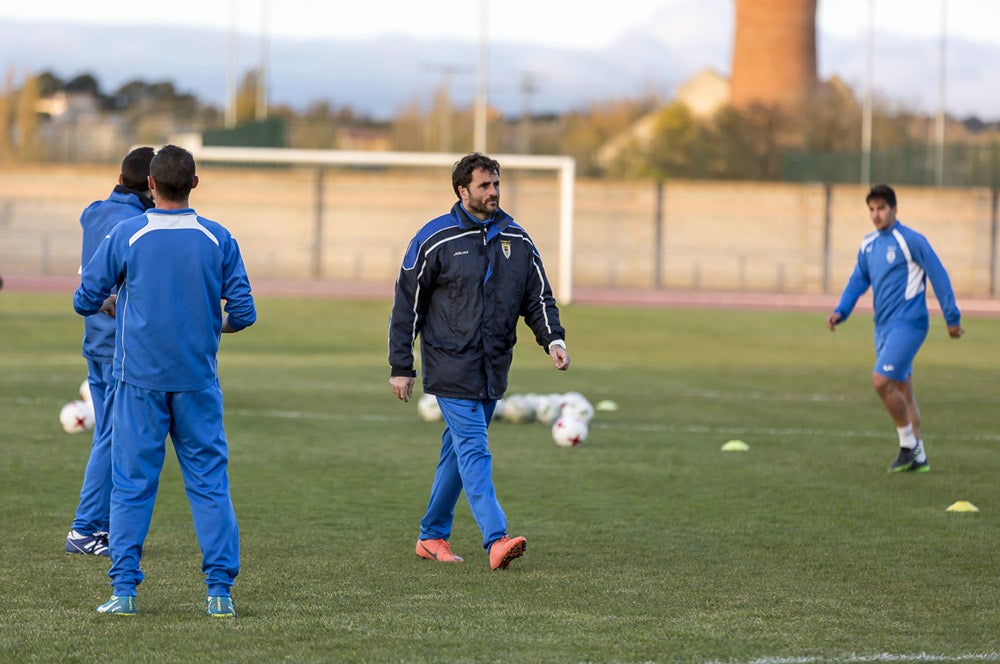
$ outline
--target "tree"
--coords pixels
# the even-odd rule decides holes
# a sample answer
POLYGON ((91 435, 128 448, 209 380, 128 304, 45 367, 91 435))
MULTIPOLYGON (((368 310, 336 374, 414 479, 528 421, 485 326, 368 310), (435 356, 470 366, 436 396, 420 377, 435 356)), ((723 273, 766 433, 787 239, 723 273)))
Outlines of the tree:
POLYGON ((418 99, 412 99, 397 109, 392 122, 391 131, 392 142, 396 150, 407 151, 427 151, 428 140, 427 131, 427 117, 423 112, 418 99))
POLYGON ((702 176, 717 179, 778 180, 781 174, 783 146, 781 140, 782 127, 788 127, 787 118, 778 107, 755 104, 743 110, 738 110, 731 107, 724 107, 715 115, 708 133, 708 142, 711 147, 711 156, 706 161, 702 176))
POLYGON ((12 159, 13 155, 11 143, 12 123, 10 102, 13 91, 14 72, 11 66, 7 71, 4 88, 0 97, 0 163, 8 161, 12 159))
POLYGON ((684 103, 674 102, 658 112, 653 119, 651 138, 646 144, 644 164, 640 167, 638 175, 659 179, 700 177, 704 175, 705 166, 699 163, 699 151, 706 143, 707 135, 684 103))
POLYGON ((257 110, 259 99, 260 71, 256 69, 251 69, 246 73, 238 90, 235 102, 236 120, 237 125, 253 123, 257 118, 257 110))
POLYGON ((41 97, 48 97, 64 89, 64 82, 53 73, 49 71, 44 71, 37 78, 37 82, 39 89, 39 93, 41 97))
MULTIPOLYGON (((605 172, 606 168, 599 160, 600 150, 618 137, 625 135, 643 116, 652 111, 659 103, 655 96, 637 100, 620 100, 595 104, 583 110, 569 113, 564 116, 562 137, 558 143, 560 152, 574 158, 577 163, 577 171, 582 175, 594 176, 605 172)), ((632 168, 623 165, 631 159, 627 156, 621 157, 611 171, 618 175, 635 172, 632 168)), ((632 150, 637 149, 637 145, 633 145, 632 150)))
POLYGON ((38 152, 36 136, 38 125, 39 82, 38 78, 28 74, 18 96, 17 107, 17 151, 21 160, 29 161, 38 158, 38 152))

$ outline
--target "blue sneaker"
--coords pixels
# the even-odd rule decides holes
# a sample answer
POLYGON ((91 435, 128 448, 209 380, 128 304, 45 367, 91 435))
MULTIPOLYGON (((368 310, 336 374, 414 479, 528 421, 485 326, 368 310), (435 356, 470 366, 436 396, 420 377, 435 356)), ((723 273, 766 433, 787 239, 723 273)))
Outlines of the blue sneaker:
POLYGON ((213 617, 224 618, 236 618, 236 613, 235 606, 231 597, 227 596, 207 596, 207 614, 213 617))
POLYGON ((72 529, 68 534, 66 539, 65 550, 68 553, 109 557, 108 540, 108 532, 96 532, 91 535, 83 535, 72 529))
POLYGON ((97 607, 97 613, 110 614, 131 616, 136 614, 136 605, 135 596, 112 596, 107 602, 97 607))

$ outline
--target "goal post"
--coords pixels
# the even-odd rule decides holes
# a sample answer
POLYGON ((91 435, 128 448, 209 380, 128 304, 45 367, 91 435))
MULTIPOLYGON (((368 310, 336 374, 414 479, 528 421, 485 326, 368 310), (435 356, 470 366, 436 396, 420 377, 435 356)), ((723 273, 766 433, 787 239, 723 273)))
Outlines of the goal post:
MULTIPOLYGON (((465 155, 457 153, 442 153, 272 148, 199 146, 190 150, 199 163, 281 164, 315 166, 444 167, 450 168, 465 155)), ((494 154, 490 156, 501 164, 501 168, 555 172, 558 179, 559 198, 558 205, 559 215, 557 249, 558 266, 555 293, 560 303, 571 303, 573 294, 573 237, 575 181, 575 159, 565 156, 506 154, 494 154)))

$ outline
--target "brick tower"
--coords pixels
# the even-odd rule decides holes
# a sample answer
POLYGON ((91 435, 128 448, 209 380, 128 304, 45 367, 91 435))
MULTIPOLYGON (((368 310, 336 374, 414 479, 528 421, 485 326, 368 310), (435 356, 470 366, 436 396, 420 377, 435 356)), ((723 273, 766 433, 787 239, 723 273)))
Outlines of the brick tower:
POLYGON ((734 0, 736 10, 730 90, 731 104, 737 108, 759 103, 767 105, 789 106, 804 102, 817 86, 816 25, 817 0, 734 0))

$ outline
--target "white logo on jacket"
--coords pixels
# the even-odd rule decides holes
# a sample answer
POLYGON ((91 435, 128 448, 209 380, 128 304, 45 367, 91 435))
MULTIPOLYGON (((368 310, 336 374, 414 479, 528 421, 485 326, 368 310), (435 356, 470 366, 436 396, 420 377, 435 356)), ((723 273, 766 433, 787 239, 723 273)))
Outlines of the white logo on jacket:
POLYGON ((886 259, 889 264, 891 264, 895 261, 896 257, 896 248, 892 246, 888 248, 886 255, 886 259))

